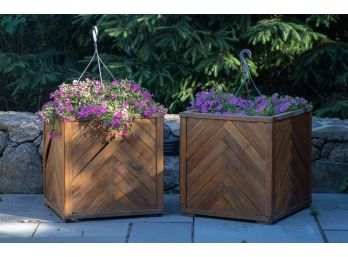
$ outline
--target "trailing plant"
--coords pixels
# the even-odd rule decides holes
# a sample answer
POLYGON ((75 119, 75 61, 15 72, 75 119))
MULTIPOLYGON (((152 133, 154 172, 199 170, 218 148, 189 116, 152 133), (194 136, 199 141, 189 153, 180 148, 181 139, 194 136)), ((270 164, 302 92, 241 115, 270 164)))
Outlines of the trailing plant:
POLYGON ((63 83, 50 96, 50 101, 44 105, 42 110, 39 114, 40 119, 48 124, 50 131, 50 135, 54 138, 60 134, 57 128, 57 120, 61 119, 67 122, 73 119, 80 121, 92 121, 94 126, 108 132, 114 136, 118 135, 122 137, 126 136, 132 124, 133 119, 138 116, 145 117, 150 117, 155 113, 166 114, 166 109, 153 101, 151 93, 144 89, 137 83, 124 81, 101 82, 87 79, 81 82, 75 81, 71 84, 63 83))
POLYGON ((238 115, 265 116, 269 116, 302 109, 308 109, 312 107, 307 100, 301 97, 281 96, 276 93, 269 97, 262 95, 251 99, 247 99, 228 93, 226 93, 220 90, 217 91, 213 88, 208 91, 203 91, 196 94, 196 98, 191 104, 190 109, 197 110, 202 113, 211 113, 227 115, 234 114, 238 115))

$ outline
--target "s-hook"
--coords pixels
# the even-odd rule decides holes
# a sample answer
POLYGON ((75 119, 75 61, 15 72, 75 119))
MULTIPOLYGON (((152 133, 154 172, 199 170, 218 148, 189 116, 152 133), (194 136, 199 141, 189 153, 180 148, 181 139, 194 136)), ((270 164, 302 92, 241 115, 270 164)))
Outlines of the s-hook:
MULTIPOLYGON (((246 75, 247 79, 249 79, 253 85, 257 92, 260 96, 262 95, 256 85, 253 80, 250 72, 250 68, 247 63, 246 59, 244 55, 247 54, 247 55, 250 60, 252 56, 252 52, 248 49, 242 49, 239 54, 240 61, 242 68, 242 73, 246 75)), ((242 79, 241 85, 239 87, 235 95, 236 96, 237 96, 241 88, 246 81, 242 79)))

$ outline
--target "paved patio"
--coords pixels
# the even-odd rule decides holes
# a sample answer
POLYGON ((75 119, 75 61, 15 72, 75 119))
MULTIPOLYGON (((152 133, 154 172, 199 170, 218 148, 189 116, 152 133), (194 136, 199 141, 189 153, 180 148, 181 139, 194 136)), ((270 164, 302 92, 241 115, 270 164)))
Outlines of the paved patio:
POLYGON ((314 194, 312 208, 301 211, 272 225, 265 225, 235 220, 201 217, 182 216, 179 212, 179 200, 178 195, 165 195, 165 214, 161 216, 109 219, 83 221, 76 223, 64 223, 47 207, 43 203, 43 195, 20 195, 8 194, 1 197, 0 206, 0 242, 127 242, 131 243, 136 242, 199 242, 203 243, 210 242, 330 242, 348 242, 348 194, 314 194))

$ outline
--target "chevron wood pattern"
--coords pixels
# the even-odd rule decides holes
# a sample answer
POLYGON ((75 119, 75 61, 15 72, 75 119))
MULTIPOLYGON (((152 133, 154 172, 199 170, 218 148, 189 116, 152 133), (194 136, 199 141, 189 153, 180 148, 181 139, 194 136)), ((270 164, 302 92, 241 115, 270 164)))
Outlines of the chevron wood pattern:
POLYGON ((311 112, 303 113, 292 116, 287 114, 282 117, 266 119, 262 117, 259 121, 254 117, 250 120, 239 117, 234 120, 232 115, 226 118, 197 113, 185 112, 180 114, 181 118, 180 173, 181 209, 183 213, 216 216, 231 218, 255 220, 262 222, 273 222, 290 213, 309 205, 311 200, 310 168, 311 158, 311 112))
MULTIPOLYGON (((53 140, 47 136, 47 127, 45 124, 44 133, 44 145, 43 154, 44 185, 44 193, 47 198, 51 200, 55 208, 63 210, 64 208, 64 173, 60 172, 64 169, 64 136, 58 138, 53 140)), ((61 132, 64 128, 60 122, 59 129, 61 132)))
POLYGON ((109 142, 95 137, 88 132, 89 128, 86 124, 77 122, 61 122, 62 134, 57 140, 50 139, 45 131, 44 141, 46 158, 44 159, 45 169, 44 175, 45 179, 45 193, 46 203, 51 207, 64 219, 74 219, 153 214, 163 213, 163 116, 149 119, 135 119, 131 130, 125 139, 118 138, 109 142))

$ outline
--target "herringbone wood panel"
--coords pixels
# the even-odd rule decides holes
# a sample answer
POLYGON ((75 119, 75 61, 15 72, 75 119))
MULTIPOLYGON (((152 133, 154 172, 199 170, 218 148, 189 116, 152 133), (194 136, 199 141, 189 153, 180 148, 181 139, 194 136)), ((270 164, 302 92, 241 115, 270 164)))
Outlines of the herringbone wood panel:
POLYGON ((187 124, 187 208, 206 210, 240 212, 253 215, 262 215, 265 211, 265 175, 266 165, 265 154, 267 146, 264 137, 265 129, 263 125, 251 126, 244 122, 202 119, 197 119, 189 118, 187 124))
POLYGON ((295 205, 309 200, 310 198, 311 187, 310 182, 310 168, 311 156, 310 133, 307 132, 310 130, 310 118, 297 117, 285 120, 274 123, 274 170, 277 172, 274 172, 274 212, 277 213, 281 212, 295 205))
MULTIPOLYGON (((44 178, 45 176, 44 185, 45 197, 50 201, 52 201, 56 207, 60 209, 64 209, 64 171, 64 152, 64 139, 63 135, 56 139, 52 139, 48 136, 48 132, 46 127, 44 138, 44 147, 43 151, 44 155, 44 178)), ((59 131, 63 132, 63 127, 60 123, 59 131)))
POLYGON ((153 214, 163 213, 163 117, 159 115, 149 119, 135 119, 130 131, 125 139, 119 137, 109 142, 110 135, 87 123, 74 121, 65 123, 61 120, 59 124, 62 133, 58 139, 50 140, 45 129, 44 158, 45 202, 59 214, 63 219, 90 218, 153 214))
POLYGON ((243 219, 249 219, 264 222, 272 222, 310 205, 311 197, 311 110, 307 111, 296 111, 272 117, 236 116, 230 116, 185 112, 181 113, 180 164, 180 171, 181 209, 183 213, 243 219))
POLYGON ((76 131, 73 142, 73 166, 74 175, 72 183, 73 213, 91 212, 90 213, 99 211, 106 212, 133 210, 139 210, 152 208, 156 208, 156 153, 154 150, 156 146, 156 125, 154 120, 141 120, 141 123, 135 121, 132 128, 132 133, 127 136, 126 140, 116 142, 112 141, 108 143, 98 142, 94 139, 90 137, 84 137, 83 131, 76 131), (79 158, 83 156, 84 161, 79 158))

